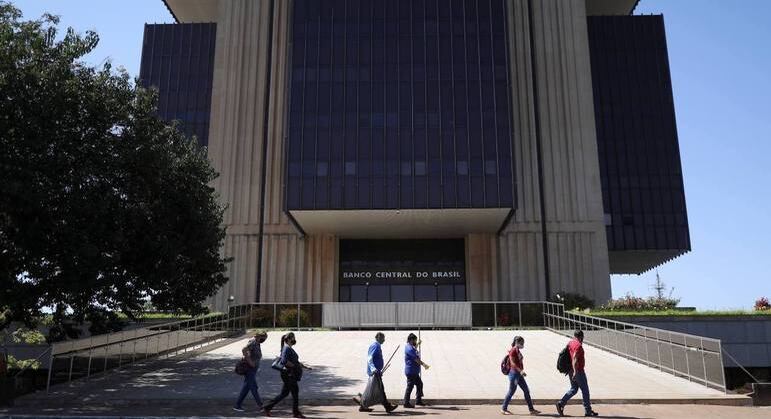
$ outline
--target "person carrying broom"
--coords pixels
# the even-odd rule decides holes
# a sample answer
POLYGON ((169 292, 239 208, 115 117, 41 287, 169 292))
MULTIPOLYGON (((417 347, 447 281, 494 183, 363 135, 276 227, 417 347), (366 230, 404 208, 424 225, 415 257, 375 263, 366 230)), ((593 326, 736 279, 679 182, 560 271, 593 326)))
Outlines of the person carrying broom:
POLYGON ((370 406, 377 404, 382 404, 386 412, 390 413, 395 410, 398 406, 389 402, 385 392, 382 380, 382 375, 390 364, 390 359, 385 365, 383 358, 381 345, 385 342, 385 336, 382 332, 378 332, 375 337, 375 341, 370 346, 368 350, 367 364, 367 368, 366 372, 369 377, 366 389, 363 394, 354 397, 354 401, 359 405, 359 412, 370 412, 373 410, 370 406))

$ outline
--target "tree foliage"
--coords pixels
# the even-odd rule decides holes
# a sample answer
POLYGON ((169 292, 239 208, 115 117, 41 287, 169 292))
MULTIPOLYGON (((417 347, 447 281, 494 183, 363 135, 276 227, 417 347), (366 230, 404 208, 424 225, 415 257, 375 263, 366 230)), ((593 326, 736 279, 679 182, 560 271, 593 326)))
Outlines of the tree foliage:
POLYGON ((80 59, 97 45, 98 37, 93 31, 80 34, 69 28, 63 36, 57 32, 58 17, 47 15, 32 21, 22 21, 19 9, 0 1, 0 192, 0 308, 8 310, 7 320, 30 320, 45 308, 51 308, 57 318, 70 317, 80 321, 101 316, 112 317, 117 309, 131 316, 140 311, 149 298, 157 309, 197 313, 205 310, 201 303, 225 283, 225 261, 219 251, 224 235, 222 224, 223 209, 209 183, 217 176, 206 158, 206 151, 156 115, 156 93, 140 88, 124 70, 114 71, 109 63, 98 69, 83 63, 80 59))

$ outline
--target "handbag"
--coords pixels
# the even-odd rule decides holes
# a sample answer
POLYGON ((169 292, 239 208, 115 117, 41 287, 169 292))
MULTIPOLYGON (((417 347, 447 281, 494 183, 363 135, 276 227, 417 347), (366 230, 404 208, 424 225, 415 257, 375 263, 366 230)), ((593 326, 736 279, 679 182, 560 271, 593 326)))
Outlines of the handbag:
POLYGON ((271 368, 276 369, 274 370, 283 371, 284 370, 284 366, 282 362, 281 361, 281 357, 276 357, 273 361, 271 365, 271 368))
POLYGON ((245 357, 243 357, 236 363, 234 372, 238 375, 245 375, 250 366, 247 361, 245 357))

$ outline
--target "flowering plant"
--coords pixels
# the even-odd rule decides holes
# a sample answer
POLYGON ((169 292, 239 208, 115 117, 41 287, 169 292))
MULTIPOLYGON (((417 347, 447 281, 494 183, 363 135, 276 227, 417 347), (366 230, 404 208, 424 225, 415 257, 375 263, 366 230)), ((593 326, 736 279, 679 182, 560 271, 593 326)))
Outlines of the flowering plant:
POLYGON ((762 297, 755 301, 754 309, 757 311, 762 311, 769 310, 771 309, 771 305, 769 302, 768 298, 764 297, 762 297))

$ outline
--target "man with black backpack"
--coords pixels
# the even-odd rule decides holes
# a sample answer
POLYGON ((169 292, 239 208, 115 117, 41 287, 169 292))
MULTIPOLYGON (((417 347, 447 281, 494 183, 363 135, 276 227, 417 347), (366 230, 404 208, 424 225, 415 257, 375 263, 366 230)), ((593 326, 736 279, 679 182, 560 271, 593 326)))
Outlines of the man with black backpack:
POLYGON ((591 407, 590 396, 587 379, 584 369, 585 365, 584 351, 582 345, 584 337, 583 331, 577 329, 574 333, 574 338, 570 341, 565 349, 559 354, 557 365, 559 371, 569 376, 571 388, 565 394, 561 400, 556 403, 556 406, 559 416, 564 416, 564 408, 569 399, 573 397, 580 389, 582 393, 583 403, 585 411, 585 416, 598 416, 597 412, 593 411, 591 407), (569 357, 570 362, 569 367, 565 364, 566 357, 569 357))

